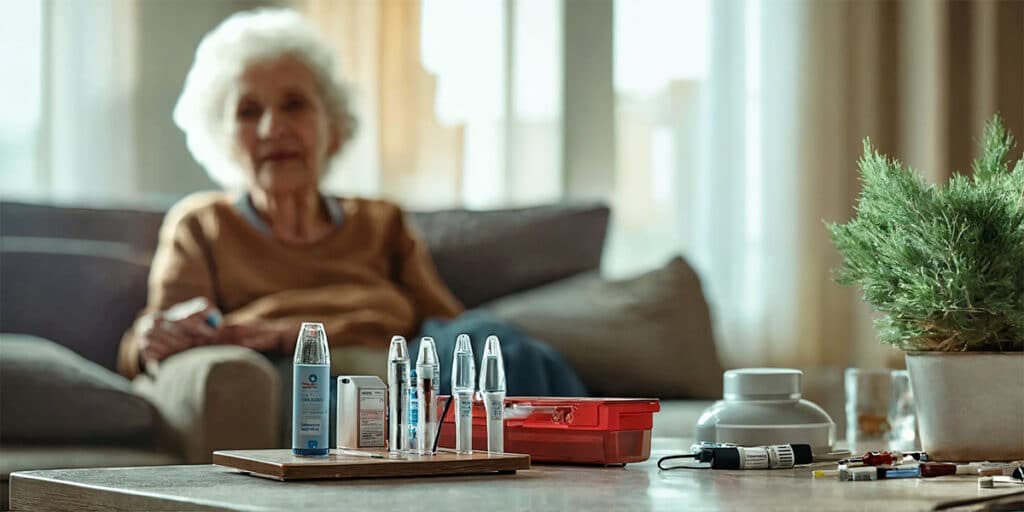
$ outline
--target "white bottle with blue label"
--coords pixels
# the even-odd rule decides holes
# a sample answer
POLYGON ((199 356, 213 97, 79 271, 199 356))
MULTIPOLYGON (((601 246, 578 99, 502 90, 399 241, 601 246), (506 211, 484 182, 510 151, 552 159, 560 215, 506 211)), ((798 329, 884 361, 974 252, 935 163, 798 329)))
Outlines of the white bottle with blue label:
POLYGON ((329 449, 329 440, 330 358, 327 339, 322 323, 303 323, 300 329, 296 344, 293 367, 292 449, 294 454, 305 456, 327 456, 329 449))

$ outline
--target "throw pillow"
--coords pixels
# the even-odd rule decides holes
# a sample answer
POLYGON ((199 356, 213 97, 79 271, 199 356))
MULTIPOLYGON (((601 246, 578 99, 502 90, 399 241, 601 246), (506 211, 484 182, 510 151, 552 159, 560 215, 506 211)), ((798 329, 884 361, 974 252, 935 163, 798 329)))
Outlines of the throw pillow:
POLYGON ((99 241, 4 237, 0 257, 0 331, 31 334, 54 341, 111 370, 115 370, 119 341, 146 302, 149 255, 138 254, 123 244, 99 241))
POLYGON ((593 394, 601 396, 651 396, 661 398, 694 398, 719 399, 722 392, 722 370, 713 339, 709 309, 702 292, 698 276, 682 258, 676 257, 663 267, 632 279, 613 281, 603 279, 596 273, 589 273, 492 302, 484 307, 559 350, 576 369, 593 394))
POLYGON ((29 335, 0 333, 0 438, 5 442, 86 442, 107 441, 121 444, 136 444, 149 441, 157 418, 154 407, 143 398, 133 393, 128 380, 51 341, 29 335))
POLYGON ((456 210, 412 214, 412 220, 422 234, 441 277, 458 299, 469 309, 491 300, 598 268, 603 248, 609 213, 608 207, 601 205, 558 205, 507 210, 481 211, 456 210))

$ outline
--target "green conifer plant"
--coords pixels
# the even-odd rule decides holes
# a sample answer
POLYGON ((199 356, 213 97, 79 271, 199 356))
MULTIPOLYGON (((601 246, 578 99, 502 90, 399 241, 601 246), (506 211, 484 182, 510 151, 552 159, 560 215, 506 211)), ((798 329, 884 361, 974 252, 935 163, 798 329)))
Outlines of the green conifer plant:
POLYGON ((836 272, 836 280, 843 285, 860 285, 865 301, 881 314, 876 322, 882 341, 907 351, 1024 351, 1024 158, 1011 165, 1009 155, 1015 144, 998 114, 986 124, 983 137, 983 153, 973 164, 973 176, 954 174, 944 186, 931 186, 916 171, 876 152, 866 138, 859 166, 862 188, 854 218, 845 224, 827 224, 832 239, 843 257, 843 264, 836 272))

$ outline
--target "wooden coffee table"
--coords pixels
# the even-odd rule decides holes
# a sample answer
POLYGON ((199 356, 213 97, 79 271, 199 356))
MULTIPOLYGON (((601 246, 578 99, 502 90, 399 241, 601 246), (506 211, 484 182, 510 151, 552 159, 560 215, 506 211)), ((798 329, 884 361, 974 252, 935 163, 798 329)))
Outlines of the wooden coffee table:
POLYGON ((811 478, 811 469, 752 471, 681 470, 660 472, 655 465, 658 457, 681 452, 691 443, 682 439, 656 439, 650 461, 621 468, 539 465, 512 475, 283 482, 254 477, 232 469, 210 465, 32 471, 13 473, 10 479, 11 510, 338 510, 349 509, 494 512, 504 510, 787 510, 928 510, 940 502, 1024 491, 1024 485, 1005 484, 994 489, 978 489, 977 478, 967 477, 851 482, 811 478))

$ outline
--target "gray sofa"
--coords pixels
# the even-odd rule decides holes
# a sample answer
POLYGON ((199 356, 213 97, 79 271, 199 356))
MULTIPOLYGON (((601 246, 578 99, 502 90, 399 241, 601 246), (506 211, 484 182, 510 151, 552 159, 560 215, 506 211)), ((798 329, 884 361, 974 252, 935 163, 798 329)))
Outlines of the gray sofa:
MULTIPOLYGON (((213 449, 272 447, 279 438, 277 419, 278 375, 263 356, 239 347, 207 347, 187 351, 164 361, 158 380, 143 376, 130 382, 113 374, 118 341, 145 302, 147 273, 164 208, 36 204, 0 201, 0 333, 0 363, 6 364, 0 394, 0 472, 6 499, 7 477, 12 471, 61 467, 121 466, 208 462, 213 449), (43 389, 21 381, 42 373, 28 367, 54 358, 74 366, 69 388, 39 392, 93 411, 81 422, 74 407, 58 406, 59 428, 25 419, 39 414, 27 389, 43 389), (143 418, 131 437, 93 435, 84 427, 92 420, 106 420, 130 399, 129 410, 143 418), (86 375, 103 383, 100 390, 75 387, 86 375), (120 404, 110 405, 111 394, 123 397, 120 404)), ((610 211, 601 204, 584 204, 473 212, 461 210, 411 213, 411 218, 426 240, 442 278, 468 308, 485 307, 562 351, 595 395, 709 399, 720 396, 720 371, 711 333, 710 317, 696 274, 679 258, 643 276, 623 281, 605 281, 598 273, 610 211)), ((333 374, 383 374, 386 339, 380 349, 343 348, 332 351, 333 374)), ((656 425, 664 434, 685 435, 705 402, 690 402, 656 425)), ((98 421, 96 428, 125 428, 125 422, 98 421)))

